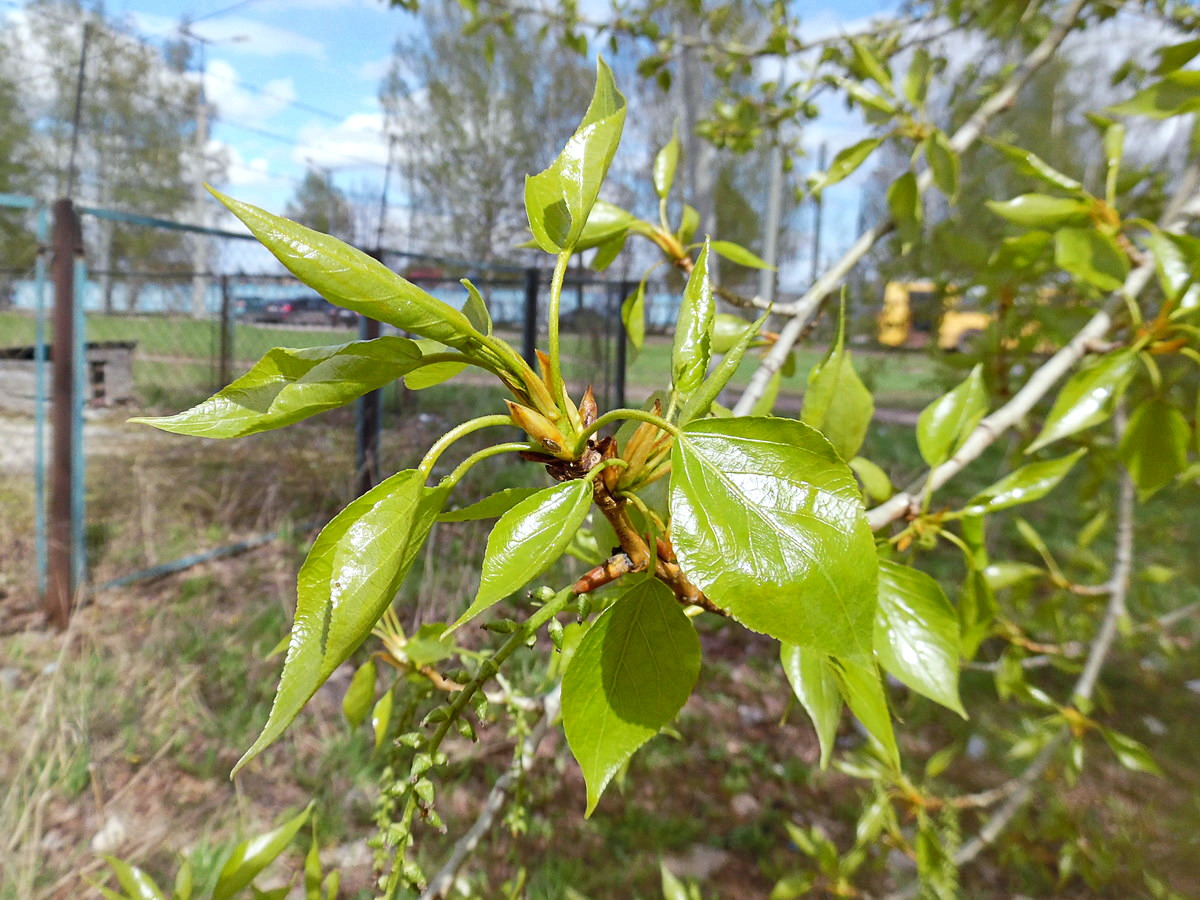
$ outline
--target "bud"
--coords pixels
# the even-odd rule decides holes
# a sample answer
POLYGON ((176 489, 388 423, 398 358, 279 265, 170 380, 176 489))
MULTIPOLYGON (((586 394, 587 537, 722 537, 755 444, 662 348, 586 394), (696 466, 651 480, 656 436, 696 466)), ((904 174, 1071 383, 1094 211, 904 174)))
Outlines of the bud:
POLYGON ((579 593, 575 599, 575 608, 580 624, 587 618, 591 611, 592 607, 590 596, 588 593, 579 593))
POLYGON ((570 457, 564 450, 567 443, 559 429, 548 419, 540 413, 528 407, 505 400, 509 413, 515 423, 550 454, 565 459, 570 457))
POLYGON ((551 587, 543 585, 530 592, 531 598, 542 603, 547 603, 554 599, 555 593, 551 587))
POLYGON ((551 618, 547 624, 547 632, 556 650, 561 652, 563 643, 564 629, 562 625, 557 618, 551 618))
POLYGON ((583 427, 586 428, 591 426, 595 422, 598 417, 598 407, 594 395, 592 386, 589 384, 579 404, 579 410, 583 427))

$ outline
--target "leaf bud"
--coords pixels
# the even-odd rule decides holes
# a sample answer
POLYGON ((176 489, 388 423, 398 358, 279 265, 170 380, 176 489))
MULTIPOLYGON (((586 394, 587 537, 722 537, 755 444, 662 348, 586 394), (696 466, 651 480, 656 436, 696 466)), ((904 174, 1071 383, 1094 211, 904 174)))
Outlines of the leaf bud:
POLYGON ((561 652, 562 648, 564 631, 562 624, 555 618, 551 618, 547 624, 547 632, 556 650, 561 652))
POLYGON ((570 454, 564 454, 567 442, 558 427, 542 414, 528 407, 505 400, 509 413, 516 425, 524 431, 538 444, 551 454, 563 458, 570 458, 570 454))
POLYGON ((592 386, 589 384, 579 404, 579 411, 584 428, 590 427, 595 422, 598 417, 598 406, 595 399, 592 386))
POLYGON ((575 599, 575 607, 578 618, 581 623, 587 618, 591 611, 592 607, 590 596, 588 593, 579 593, 575 599))
POLYGON ((531 598, 543 603, 547 603, 554 599, 555 593, 551 587, 543 585, 530 592, 531 598))
POLYGON ((480 626, 487 631, 499 634, 510 634, 518 630, 520 626, 515 620, 509 619, 502 619, 486 623, 480 626))

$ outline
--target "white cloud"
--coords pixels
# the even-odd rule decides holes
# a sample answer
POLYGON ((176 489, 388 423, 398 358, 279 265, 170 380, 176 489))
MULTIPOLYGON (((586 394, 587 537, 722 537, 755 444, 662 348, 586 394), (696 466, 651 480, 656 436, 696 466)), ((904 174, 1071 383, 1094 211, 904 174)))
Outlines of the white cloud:
MULTIPOLYGON (((275 27, 247 17, 232 16, 197 22, 189 30, 198 37, 220 46, 223 52, 263 57, 277 57, 291 55, 305 56, 323 62, 327 56, 326 46, 323 42, 295 31, 275 27)), ((137 30, 156 35, 168 35, 178 32, 181 22, 164 16, 134 12, 131 16, 137 30)))
POLYGON ((357 66, 355 71, 358 77, 362 79, 377 82, 381 81, 388 73, 392 63, 392 55, 364 62, 357 66))
POLYGON ((282 111, 296 100, 297 95, 293 79, 288 77, 274 79, 263 85, 259 93, 242 88, 236 69, 223 59, 210 60, 206 67, 205 90, 207 99, 216 106, 220 115, 228 119, 244 121, 258 121, 268 119, 282 111))
POLYGON ((298 164, 304 166, 314 165, 333 168, 382 167, 387 164, 387 143, 383 135, 383 112, 352 114, 339 123, 329 125, 312 123, 301 129, 299 137, 300 143, 292 153, 292 159, 298 164))

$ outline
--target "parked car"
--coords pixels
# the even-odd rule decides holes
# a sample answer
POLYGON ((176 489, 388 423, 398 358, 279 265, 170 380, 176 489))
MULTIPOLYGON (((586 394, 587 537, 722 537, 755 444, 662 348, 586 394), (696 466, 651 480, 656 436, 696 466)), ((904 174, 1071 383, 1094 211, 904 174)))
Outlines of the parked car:
POLYGON ((351 326, 357 322, 357 313, 335 306, 321 297, 313 295, 300 296, 268 300, 260 306, 249 310, 249 318, 254 321, 268 323, 351 326))

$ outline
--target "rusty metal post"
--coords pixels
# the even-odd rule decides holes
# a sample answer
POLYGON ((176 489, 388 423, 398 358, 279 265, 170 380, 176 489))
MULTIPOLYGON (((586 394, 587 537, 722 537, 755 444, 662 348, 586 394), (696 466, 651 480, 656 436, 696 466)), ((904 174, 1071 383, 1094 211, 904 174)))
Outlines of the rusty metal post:
POLYGON ((60 629, 67 627, 76 588, 77 561, 75 557, 73 488, 76 476, 74 447, 76 422, 75 407, 78 402, 75 351, 76 257, 82 255, 82 237, 79 221, 71 199, 60 199, 53 204, 53 220, 51 272, 54 288, 52 363, 52 435, 48 541, 49 573, 43 607, 50 622, 60 629))
POLYGON ((217 382, 217 390, 223 389, 231 382, 231 364, 233 349, 233 330, 231 294, 228 274, 221 274, 220 279, 220 292, 221 296, 220 311, 217 382))

